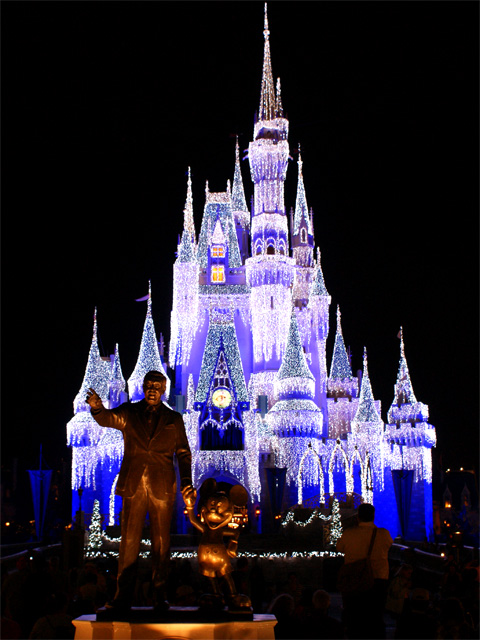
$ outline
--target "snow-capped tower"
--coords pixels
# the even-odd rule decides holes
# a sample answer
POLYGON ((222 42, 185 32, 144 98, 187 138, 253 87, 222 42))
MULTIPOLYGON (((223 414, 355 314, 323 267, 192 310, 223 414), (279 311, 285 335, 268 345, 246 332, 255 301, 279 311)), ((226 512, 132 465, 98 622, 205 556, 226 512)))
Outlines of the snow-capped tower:
POLYGON ((236 140, 235 161, 235 167, 232 188, 232 207, 240 252, 243 265, 249 254, 249 240, 250 214, 246 202, 242 176, 241 172, 239 150, 238 135, 236 140))
POLYGON ((288 133, 288 120, 284 118, 279 89, 276 96, 272 75, 267 10, 265 3, 264 32, 264 54, 260 105, 257 120, 254 127, 254 139, 250 144, 248 153, 252 180, 254 184, 254 205, 251 224, 251 243, 252 257, 246 260, 247 282, 251 288, 251 307, 256 313, 252 315, 254 371, 278 370, 285 347, 288 334, 288 322, 291 296, 289 289, 294 280, 293 259, 289 257, 288 226, 284 202, 284 184, 289 156, 288 133))
POLYGON ((430 539, 433 534, 432 477, 432 460, 431 449, 436 443, 435 428, 428 423, 429 410, 427 405, 417 401, 413 389, 404 350, 403 330, 400 328, 400 358, 393 402, 388 412, 388 423, 385 430, 385 441, 389 451, 388 460, 392 476, 397 508, 400 536, 409 539, 418 539, 422 533, 430 539))
POLYGON ((338 438, 350 431, 350 424, 358 409, 358 401, 351 401, 358 397, 358 378, 352 375, 350 360, 345 347, 342 330, 340 307, 337 305, 337 327, 329 377, 327 381, 329 438, 338 438))
POLYGON ((164 398, 168 399, 170 391, 170 380, 164 368, 160 355, 152 315, 152 307, 151 284, 149 281, 149 290, 146 317, 142 337, 138 358, 133 372, 128 380, 128 385, 131 401, 136 402, 140 400, 144 397, 143 388, 143 381, 146 374, 150 371, 155 370, 164 374, 167 380, 167 385, 164 398))
MULTIPOLYGON (((198 304, 198 283, 199 267, 196 255, 195 230, 193 216, 193 206, 191 172, 188 168, 187 194, 184 212, 184 223, 183 230, 174 267, 173 296, 173 301, 171 317, 171 332, 169 352, 169 361, 172 368, 188 364, 190 357, 197 324, 198 304)), ((180 371, 176 376, 177 381, 181 380, 180 371)), ((180 394, 182 389, 178 389, 180 394)))

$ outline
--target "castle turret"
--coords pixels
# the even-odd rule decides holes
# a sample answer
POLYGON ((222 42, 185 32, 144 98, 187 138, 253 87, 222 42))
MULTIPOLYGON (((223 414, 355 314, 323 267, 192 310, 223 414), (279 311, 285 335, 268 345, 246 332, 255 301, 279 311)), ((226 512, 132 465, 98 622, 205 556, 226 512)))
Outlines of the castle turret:
POLYGON ((243 265, 249 254, 249 242, 250 214, 246 202, 242 176, 241 172, 239 150, 238 138, 237 136, 235 155, 235 167, 232 188, 232 208, 234 217, 237 237, 243 265))
POLYGON ((397 507, 398 520, 391 527, 398 526, 397 532, 403 537, 409 539, 419 539, 422 534, 429 539, 433 539, 432 472, 432 457, 431 450, 436 444, 435 428, 427 422, 429 413, 428 406, 416 400, 406 359, 402 329, 400 329, 400 359, 393 401, 388 413, 388 423, 385 430, 385 439, 389 454, 388 463, 390 467, 397 507))
POLYGON ((358 409, 358 400, 354 400, 358 397, 358 378, 352 375, 350 360, 345 347, 342 330, 340 307, 337 305, 337 327, 329 377, 327 382, 328 404, 328 437, 333 439, 340 438, 350 432, 350 425, 358 409))

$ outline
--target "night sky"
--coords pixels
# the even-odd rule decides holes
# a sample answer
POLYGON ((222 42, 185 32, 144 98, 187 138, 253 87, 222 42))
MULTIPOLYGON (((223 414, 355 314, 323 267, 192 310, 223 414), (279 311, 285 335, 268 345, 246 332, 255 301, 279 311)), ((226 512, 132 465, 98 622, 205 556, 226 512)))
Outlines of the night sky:
MULTIPOLYGON (((146 294, 151 279, 155 328, 168 344, 174 261, 178 235, 182 229, 188 165, 192 171, 195 224, 199 233, 207 178, 212 191, 224 191, 234 169, 235 134, 242 150, 248 147, 259 102, 263 52, 263 2, 2 2, 2 58, 3 384, 2 461, 18 457, 20 472, 37 464, 40 444, 47 464, 53 468, 61 457, 69 458, 64 427, 73 414, 73 400, 81 385, 90 346, 95 305, 102 356, 112 353, 118 341, 124 377, 129 378, 137 358, 147 305, 134 300, 146 294)), ((345 344, 351 348, 353 372, 361 368, 363 348, 367 346, 373 395, 382 401, 383 420, 392 401, 399 359, 398 329, 403 325, 407 360, 417 400, 428 404, 444 467, 478 468, 478 2, 278 2, 268 4, 273 74, 281 77, 283 105, 290 123, 291 161, 286 181, 286 210, 295 205, 297 145, 301 144, 307 203, 314 211, 315 244, 320 246, 325 283, 332 298, 327 354, 329 367, 335 332, 335 309, 340 303, 345 344)), ((248 203, 253 193, 247 161, 241 164, 248 203)))

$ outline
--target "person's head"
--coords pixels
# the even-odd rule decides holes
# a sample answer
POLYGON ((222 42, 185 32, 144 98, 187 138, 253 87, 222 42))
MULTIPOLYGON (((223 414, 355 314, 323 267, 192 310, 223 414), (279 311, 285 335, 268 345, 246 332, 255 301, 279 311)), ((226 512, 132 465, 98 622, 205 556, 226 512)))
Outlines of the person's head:
POLYGON ((318 611, 323 614, 327 614, 330 604, 330 595, 324 590, 318 590, 313 593, 312 599, 312 603, 314 608, 318 611))
POLYGON ((292 596, 288 594, 282 593, 275 598, 271 603, 268 608, 268 613, 274 615, 279 621, 288 619, 293 614, 295 606, 294 600, 292 596))
POLYGON ((361 503, 358 509, 357 515, 359 522, 373 522, 375 513, 375 509, 374 506, 368 503, 361 503))
POLYGON ((167 381, 165 375, 157 371, 150 371, 145 375, 143 385, 143 390, 146 402, 150 405, 155 406, 160 404, 162 397, 166 390, 166 385, 167 381))

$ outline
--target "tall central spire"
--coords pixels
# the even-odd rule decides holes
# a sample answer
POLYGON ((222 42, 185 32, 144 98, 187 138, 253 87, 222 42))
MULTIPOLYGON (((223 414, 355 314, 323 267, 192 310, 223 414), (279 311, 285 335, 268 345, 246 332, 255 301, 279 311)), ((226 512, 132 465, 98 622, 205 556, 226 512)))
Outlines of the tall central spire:
POLYGON ((275 88, 272 73, 270 51, 268 19, 267 12, 267 3, 265 3, 264 26, 264 54, 262 80, 259 114, 259 120, 267 121, 275 119, 275 106, 276 102, 275 93, 275 88))

